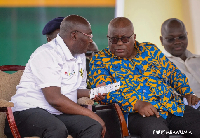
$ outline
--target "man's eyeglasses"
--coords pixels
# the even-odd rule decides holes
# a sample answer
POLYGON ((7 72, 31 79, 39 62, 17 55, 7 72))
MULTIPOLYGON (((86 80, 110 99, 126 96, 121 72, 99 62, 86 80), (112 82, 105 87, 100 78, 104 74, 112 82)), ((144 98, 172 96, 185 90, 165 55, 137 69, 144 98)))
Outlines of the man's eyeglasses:
POLYGON ((87 51, 85 54, 85 56, 92 56, 98 53, 98 51, 87 51))
POLYGON ((119 40, 119 39, 124 43, 128 43, 130 38, 131 38, 134 33, 132 35, 128 37, 124 36, 120 37, 122 38, 115 37, 111 37, 107 36, 109 39, 109 41, 113 44, 117 44, 119 40))
POLYGON ((186 40, 187 37, 187 33, 185 33, 185 34, 178 37, 169 38, 164 38, 164 37, 162 38, 167 39, 165 40, 169 43, 174 43, 176 39, 182 40, 180 41, 186 40))
POLYGON ((77 30, 74 32, 77 32, 81 33, 86 36, 90 39, 92 39, 93 35, 92 34, 90 35, 87 34, 77 30))

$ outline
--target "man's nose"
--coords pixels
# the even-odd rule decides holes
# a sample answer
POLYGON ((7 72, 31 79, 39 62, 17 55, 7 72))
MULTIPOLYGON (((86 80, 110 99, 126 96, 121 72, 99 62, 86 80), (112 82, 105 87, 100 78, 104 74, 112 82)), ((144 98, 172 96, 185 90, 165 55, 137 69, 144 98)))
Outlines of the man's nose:
POLYGON ((175 37, 174 39, 174 43, 181 43, 181 39, 180 41, 179 37, 175 37))
POLYGON ((93 42, 92 37, 89 42, 92 43, 93 42))
POLYGON ((119 38, 117 44, 118 45, 123 45, 123 41, 122 43, 121 38, 119 38))

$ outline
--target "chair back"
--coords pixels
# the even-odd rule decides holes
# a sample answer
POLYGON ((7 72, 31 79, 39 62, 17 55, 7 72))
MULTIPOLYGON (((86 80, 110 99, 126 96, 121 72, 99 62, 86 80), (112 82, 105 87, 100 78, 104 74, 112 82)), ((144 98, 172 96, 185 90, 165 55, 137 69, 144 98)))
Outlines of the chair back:
POLYGON ((124 137, 129 135, 128 132, 125 120, 124 120, 123 115, 121 111, 121 110, 117 104, 111 104, 107 105, 97 105, 95 106, 96 112, 96 114, 100 116, 105 123, 106 127, 106 133, 104 138, 124 138, 124 137), (123 127, 122 123, 121 125, 122 121, 126 128, 123 129, 123 127), (125 121, 123 122, 122 120, 123 120, 125 121))
MULTIPOLYGON (((6 112, 8 117, 12 118, 11 109, 12 103, 9 103, 5 101, 10 101, 12 96, 16 93, 16 87, 19 83, 22 75, 25 68, 25 66, 15 65, 2 65, 4 66, 0 66, 0 99, 1 103, 0 112, 0 138, 6 138, 5 134, 4 136, 4 130, 5 124, 6 112), (10 74, 9 74, 3 71, 17 71, 17 72, 10 74), (7 104, 9 105, 6 105, 7 104)), ((13 122, 13 120, 12 119, 9 121, 13 122)))

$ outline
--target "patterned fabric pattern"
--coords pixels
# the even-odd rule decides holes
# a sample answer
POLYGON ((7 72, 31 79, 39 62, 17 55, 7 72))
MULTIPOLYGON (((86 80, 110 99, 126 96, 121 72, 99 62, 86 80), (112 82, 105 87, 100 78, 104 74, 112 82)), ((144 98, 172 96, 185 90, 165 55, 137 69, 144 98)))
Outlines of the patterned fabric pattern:
POLYGON ((119 104, 123 112, 134 112, 134 106, 138 99, 139 100, 150 102, 156 109, 161 109, 159 113, 162 117, 166 119, 169 112, 177 116, 183 116, 185 107, 181 98, 174 94, 175 89, 181 96, 193 93, 188 84, 188 80, 184 74, 171 62, 164 55, 154 44, 148 43, 139 43, 136 41, 135 47, 137 50, 137 55, 133 59, 129 59, 117 57, 109 51, 109 48, 105 48, 93 57, 90 64, 90 77, 91 87, 94 88, 99 84, 105 82, 107 85, 116 82, 120 81, 121 85, 119 90, 108 93, 104 100, 102 100, 101 104, 115 103, 119 104))

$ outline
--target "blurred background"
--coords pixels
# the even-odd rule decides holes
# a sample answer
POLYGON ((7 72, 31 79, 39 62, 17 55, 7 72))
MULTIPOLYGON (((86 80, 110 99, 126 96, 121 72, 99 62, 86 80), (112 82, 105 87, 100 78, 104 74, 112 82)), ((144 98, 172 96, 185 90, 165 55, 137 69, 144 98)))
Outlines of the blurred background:
POLYGON ((72 0, 34 0, 30 1, 24 0, 0 0, 0 65, 7 65, 11 64, 26 65, 30 56, 34 51, 38 47, 45 43, 46 43, 46 36, 42 35, 42 31, 47 22, 56 17, 62 16, 65 17, 71 14, 76 14, 85 17, 90 22, 94 37, 93 37, 100 50, 107 47, 107 27, 109 22, 115 17, 123 16, 128 18, 132 21, 135 28, 136 40, 140 42, 150 42, 155 44, 162 50, 163 48, 159 39, 161 26, 164 21, 169 18, 177 18, 181 20, 185 23, 188 32, 189 42, 188 49, 195 54, 200 54, 200 41, 198 41, 200 34, 200 0, 72 0))

